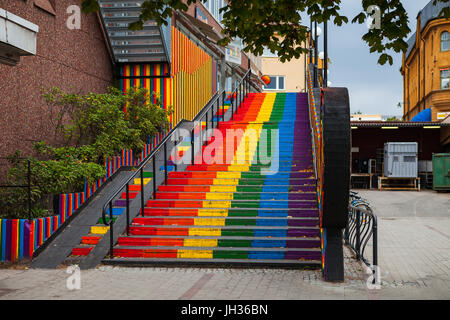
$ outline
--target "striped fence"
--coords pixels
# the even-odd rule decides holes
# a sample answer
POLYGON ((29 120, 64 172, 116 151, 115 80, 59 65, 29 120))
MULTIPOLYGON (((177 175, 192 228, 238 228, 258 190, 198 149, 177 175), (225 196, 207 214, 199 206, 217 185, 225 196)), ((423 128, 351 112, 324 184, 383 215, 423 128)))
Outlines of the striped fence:
MULTIPOLYGON (((316 101, 313 92, 313 86, 311 74, 308 68, 307 73, 307 81, 309 96, 310 118, 313 133, 312 136, 312 149, 317 177, 317 190, 319 213, 322 228, 323 214, 323 183, 324 169, 323 146, 323 134, 322 130, 323 126, 321 116, 321 109, 320 101, 316 101)), ((327 246, 326 229, 321 228, 321 239, 322 261, 322 269, 325 276, 327 275, 326 250, 327 246)))

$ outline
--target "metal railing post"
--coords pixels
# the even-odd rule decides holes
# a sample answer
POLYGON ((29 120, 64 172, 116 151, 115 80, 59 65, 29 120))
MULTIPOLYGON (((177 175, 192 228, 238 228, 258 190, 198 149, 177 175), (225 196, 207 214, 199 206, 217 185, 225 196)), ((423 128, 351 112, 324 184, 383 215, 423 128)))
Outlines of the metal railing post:
POLYGON ((130 209, 129 204, 129 183, 127 183, 126 188, 126 215, 127 223, 126 228, 127 236, 129 236, 129 213, 130 209))
POLYGON ((232 93, 231 100, 231 120, 235 119, 234 118, 234 103, 233 94, 235 93, 232 93))
POLYGON ((218 97, 218 99, 216 101, 216 128, 219 128, 219 118, 220 102, 220 97, 218 97))
POLYGON ((164 167, 165 171, 164 169, 165 175, 165 185, 167 185, 168 174, 167 157, 167 143, 165 143, 164 146, 164 167))
POLYGON ((144 178, 143 169, 142 167, 140 171, 141 183, 141 216, 144 216, 144 205, 145 207, 144 200, 144 178))
POLYGON ((225 90, 222 95, 222 122, 226 121, 225 120, 225 109, 224 105, 225 101, 225 95, 226 97, 225 90))
POLYGON ((31 201, 31 163, 30 159, 27 159, 28 164, 27 173, 28 187, 27 185, 28 201, 28 212, 29 220, 32 220, 32 216, 31 201))
POLYGON ((194 127, 191 131, 191 165, 194 165, 195 149, 194 151, 195 146, 194 135, 195 124, 194 123, 194 127))
POLYGON ((109 223, 110 229, 109 227, 110 235, 110 258, 113 259, 113 223, 113 216, 112 211, 113 213, 112 201, 110 201, 109 206, 109 213, 110 219, 109 223))
POLYGON ((156 162, 155 155, 153 155, 152 162, 153 178, 152 176, 153 184, 153 199, 156 199, 156 162))

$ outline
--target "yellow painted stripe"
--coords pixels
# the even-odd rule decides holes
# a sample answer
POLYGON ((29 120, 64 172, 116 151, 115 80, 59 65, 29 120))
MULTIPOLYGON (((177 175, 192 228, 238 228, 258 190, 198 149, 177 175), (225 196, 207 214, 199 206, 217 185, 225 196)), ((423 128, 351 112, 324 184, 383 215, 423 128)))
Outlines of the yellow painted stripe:
MULTIPOLYGON (((135 180, 134 178, 134 185, 141 185, 141 180, 140 178, 136 178, 135 180)), ((144 180, 144 185, 148 184, 151 180, 151 178, 146 178, 142 179, 144 180)))
POLYGON ((218 244, 218 240, 216 239, 185 239, 184 242, 184 246, 187 247, 217 247, 218 244))
POLYGON ((203 201, 202 206, 204 208, 231 208, 231 201, 203 201))
POLYGON ((90 233, 93 234, 106 234, 109 229, 109 227, 107 226, 91 226, 91 230, 90 233))
POLYGON ((218 172, 217 171, 216 178, 221 179, 227 178, 228 179, 240 179, 241 177, 241 172, 218 172))
POLYGON ((206 193, 206 200, 233 200, 233 193, 206 193))
POLYGON ((178 250, 177 253, 177 258, 188 258, 197 259, 195 258, 204 259, 212 259, 213 257, 213 251, 211 250, 178 250))
POLYGON ((201 218, 195 218, 194 221, 194 226, 225 226, 225 219, 211 218, 213 219, 201 218))
POLYGON ((227 217, 228 215, 228 210, 224 209, 198 209, 198 216, 200 217, 204 216, 215 217, 227 217))
POLYGON ((219 228, 190 228, 188 229, 189 233, 189 236, 221 236, 221 229, 219 228))
POLYGON ((210 186, 210 192, 236 192, 236 186, 210 186))
POLYGON ((239 179, 213 179, 213 185, 220 185, 235 186, 239 184, 239 179))
POLYGON ((249 165, 232 165, 228 166, 228 171, 232 171, 247 172, 249 171, 250 167, 249 165))

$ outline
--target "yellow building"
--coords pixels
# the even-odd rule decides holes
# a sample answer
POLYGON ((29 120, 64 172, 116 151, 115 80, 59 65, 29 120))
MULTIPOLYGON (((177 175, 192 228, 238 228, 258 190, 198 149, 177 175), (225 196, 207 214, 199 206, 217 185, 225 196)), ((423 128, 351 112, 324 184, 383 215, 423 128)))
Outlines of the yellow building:
POLYGON ((307 61, 307 55, 305 54, 301 55, 299 59, 293 59, 288 62, 282 63, 278 57, 278 56, 271 53, 267 50, 265 50, 261 59, 261 70, 263 74, 271 77, 271 83, 263 88, 265 92, 306 92, 306 73, 305 73, 307 61))
POLYGON ((436 121, 445 119, 450 113, 450 92, 449 88, 450 78, 450 20, 438 17, 443 7, 448 6, 448 3, 439 3, 435 6, 431 0, 425 8, 418 13, 417 20, 417 31, 408 41, 409 48, 404 56, 401 71, 404 81, 404 120, 409 121, 424 110, 431 109, 431 120, 436 121))

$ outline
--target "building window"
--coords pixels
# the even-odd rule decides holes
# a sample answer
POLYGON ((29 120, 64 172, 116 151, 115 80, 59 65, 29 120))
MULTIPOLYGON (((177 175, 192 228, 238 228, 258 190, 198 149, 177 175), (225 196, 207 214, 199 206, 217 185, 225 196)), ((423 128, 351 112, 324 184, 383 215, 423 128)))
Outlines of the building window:
POLYGON ((274 53, 271 52, 268 48, 264 47, 263 54, 262 56, 265 57, 278 58, 278 54, 274 53))
POLYGON ((441 85, 441 89, 449 89, 450 79, 450 69, 440 70, 441 85))
POLYGON ((445 52, 450 50, 450 33, 446 31, 441 34, 441 52, 445 52))
POLYGON ((264 90, 284 90, 285 88, 285 76, 270 76, 271 81, 269 85, 265 86, 264 85, 264 90))

